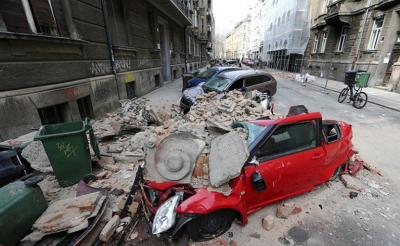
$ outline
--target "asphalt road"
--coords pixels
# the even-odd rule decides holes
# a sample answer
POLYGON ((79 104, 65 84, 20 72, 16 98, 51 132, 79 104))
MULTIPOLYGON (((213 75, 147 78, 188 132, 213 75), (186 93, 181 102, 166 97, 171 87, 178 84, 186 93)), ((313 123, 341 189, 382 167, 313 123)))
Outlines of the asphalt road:
MULTIPOLYGON (((314 191, 267 207, 249 216, 249 224, 242 226, 234 223, 228 232, 218 239, 205 243, 190 243, 185 236, 171 245, 215 245, 222 245, 221 241, 233 245, 284 245, 285 239, 292 245, 400 245, 400 209, 398 203, 400 196, 398 189, 400 179, 397 175, 400 155, 397 141, 400 137, 400 116, 397 112, 371 104, 360 110, 355 108, 349 103, 345 102, 341 104, 337 102, 338 93, 331 92, 327 94, 320 88, 308 84, 304 87, 300 84, 291 80, 277 77, 278 83, 278 91, 273 100, 275 107, 275 113, 285 115, 290 106, 302 104, 308 108, 309 112, 320 111, 325 119, 333 119, 345 121, 353 125, 353 142, 366 162, 380 171, 383 177, 364 170, 359 173, 355 179, 361 190, 356 198, 350 199, 349 192, 357 190, 348 189, 339 181, 334 181, 318 186, 314 191), (262 228, 261 219, 268 215, 275 215, 277 206, 286 202, 295 203, 301 205, 303 211, 286 219, 275 218, 275 227, 268 232, 262 228)), ((179 101, 182 83, 179 79, 169 83, 155 91, 146 95, 155 109, 168 110, 171 104, 179 101)), ((141 242, 131 241, 128 245, 164 245, 168 243, 148 234, 148 228, 142 224, 142 229, 138 228, 141 232, 141 242)))

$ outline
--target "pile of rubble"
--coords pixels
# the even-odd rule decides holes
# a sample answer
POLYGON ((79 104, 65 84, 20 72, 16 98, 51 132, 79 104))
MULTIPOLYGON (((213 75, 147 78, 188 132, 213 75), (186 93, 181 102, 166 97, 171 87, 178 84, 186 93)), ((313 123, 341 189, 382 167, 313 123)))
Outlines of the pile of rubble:
MULTIPOLYGON (((95 207, 95 202, 79 204, 75 201, 82 188, 85 192, 89 189, 108 190, 109 194, 99 205, 106 207, 105 212, 99 213, 101 225, 105 228, 99 238, 106 242, 117 228, 119 232, 123 231, 123 223, 119 221, 104 227, 104 223, 119 214, 123 207, 130 192, 134 177, 139 165, 146 163, 144 173, 145 179, 159 181, 176 181, 189 183, 194 187, 205 187, 228 195, 231 191, 227 181, 239 174, 243 163, 248 157, 246 141, 247 133, 245 129, 229 127, 233 122, 246 121, 265 116, 271 116, 270 112, 254 101, 246 98, 240 91, 230 91, 224 99, 213 100, 214 92, 198 96, 198 104, 192 107, 189 113, 184 115, 176 105, 172 105, 171 109, 155 113, 153 109, 147 106, 147 100, 143 98, 135 100, 122 100, 120 108, 112 113, 107 113, 101 120, 92 121, 92 127, 98 142, 101 158, 92 158, 97 165, 93 170, 96 176, 96 180, 92 180, 85 184, 81 182, 73 186, 62 188, 58 185, 56 177, 50 173, 40 184, 47 200, 53 208, 59 201, 67 203, 75 203, 70 206, 75 217, 88 218, 95 215, 99 212, 92 212, 95 207), (216 154, 222 147, 230 150, 224 158, 212 153, 213 147, 216 154), (181 165, 176 172, 171 172, 167 165, 181 165), (224 160, 230 165, 223 165, 224 160), (238 164, 234 167, 235 160, 238 164)), ((40 172, 52 172, 51 165, 40 141, 34 141, 24 149, 23 156, 40 172)), ((57 215, 57 220, 53 220, 54 213, 46 213, 41 220, 43 224, 36 223, 37 232, 24 239, 35 241, 46 235, 62 230, 75 231, 74 220, 61 229, 44 231, 42 227, 47 225, 48 221, 52 221, 53 226, 56 222, 62 224, 69 219, 67 210, 57 215)), ((128 208, 132 217, 137 212, 140 202, 140 193, 128 208)))

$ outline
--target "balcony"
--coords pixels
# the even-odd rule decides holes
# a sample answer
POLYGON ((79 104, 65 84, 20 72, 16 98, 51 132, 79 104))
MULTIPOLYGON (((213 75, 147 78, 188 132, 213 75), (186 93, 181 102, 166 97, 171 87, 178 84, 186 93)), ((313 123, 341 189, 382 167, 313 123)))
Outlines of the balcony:
POLYGON ((376 6, 377 9, 379 9, 383 10, 391 7, 397 4, 398 4, 398 0, 380 0, 376 6))
POLYGON ((338 27, 346 25, 350 25, 351 21, 351 16, 352 14, 347 11, 343 11, 348 9, 344 5, 341 1, 338 1, 328 6, 328 11, 326 17, 324 18, 327 25, 334 26, 338 26, 338 27))
POLYGON ((203 44, 207 44, 208 40, 208 38, 205 32, 204 34, 202 31, 198 37, 199 41, 203 44))
POLYGON ((193 25, 193 21, 190 14, 189 15, 189 10, 182 0, 149 0, 149 2, 153 5, 172 19, 183 26, 189 26, 193 25))

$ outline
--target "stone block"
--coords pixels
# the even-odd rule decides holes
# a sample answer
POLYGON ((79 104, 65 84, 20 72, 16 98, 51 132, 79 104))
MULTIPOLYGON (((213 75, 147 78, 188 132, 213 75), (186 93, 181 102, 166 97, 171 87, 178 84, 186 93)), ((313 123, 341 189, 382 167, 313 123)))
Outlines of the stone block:
POLYGON ((265 230, 269 231, 273 228, 275 224, 274 217, 271 215, 269 215, 265 217, 262 220, 262 225, 265 230))

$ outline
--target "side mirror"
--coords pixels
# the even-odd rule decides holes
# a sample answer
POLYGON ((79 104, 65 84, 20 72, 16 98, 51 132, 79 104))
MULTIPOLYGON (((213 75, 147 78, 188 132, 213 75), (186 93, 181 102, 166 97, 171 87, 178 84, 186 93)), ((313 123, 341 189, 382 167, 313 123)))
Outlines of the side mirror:
POLYGON ((265 182, 262 176, 256 171, 251 176, 253 187, 258 191, 262 191, 267 189, 266 183, 265 182))

